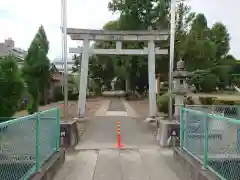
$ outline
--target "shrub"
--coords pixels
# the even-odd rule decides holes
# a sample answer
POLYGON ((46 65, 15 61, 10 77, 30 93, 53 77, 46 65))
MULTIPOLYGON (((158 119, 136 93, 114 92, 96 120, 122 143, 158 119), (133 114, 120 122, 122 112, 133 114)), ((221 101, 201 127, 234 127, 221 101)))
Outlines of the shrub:
POLYGON ((68 100, 78 100, 78 98, 79 94, 77 93, 76 93, 69 91, 68 94, 68 100))
MULTIPOLYGON (((157 96, 157 107, 159 112, 168 113, 169 111, 169 95, 167 92, 166 94, 159 96, 157 96)), ((173 107, 173 113, 174 111, 174 97, 173 100, 173 105, 172 109, 173 107)))
POLYGON ((218 82, 218 79, 216 75, 214 74, 207 74, 204 78, 201 84, 202 92, 211 92, 216 91, 216 87, 218 82))
POLYGON ((200 95, 199 100, 202 105, 213 105, 216 97, 201 97, 200 95))
POLYGON ((167 93, 168 91, 168 87, 163 87, 161 88, 160 89, 160 95, 163 95, 167 93))
MULTIPOLYGON (((63 101, 64 99, 64 93, 62 92, 62 88, 60 85, 59 87, 55 87, 54 92, 54 102, 63 101)), ((68 100, 78 100, 78 93, 76 93, 73 91, 69 91, 68 94, 68 100)))
POLYGON ((133 92, 131 91, 127 91, 129 92, 126 92, 124 96, 126 100, 130 100, 130 98, 133 94, 133 92))
POLYGON ((90 91, 90 95, 93 94, 96 96, 97 96, 101 95, 102 91, 101 83, 99 81, 89 78, 88 81, 88 90, 90 91))
POLYGON ((96 96, 98 96, 102 94, 102 90, 100 86, 96 86, 98 87, 95 87, 94 92, 96 96))
POLYGON ((184 100, 184 104, 187 105, 194 105, 195 104, 194 101, 191 96, 187 96, 184 100))
POLYGON ((190 85, 194 85, 196 87, 197 91, 206 92, 211 92, 216 91, 216 87, 218 82, 218 79, 216 75, 212 73, 208 70, 197 70, 193 72, 191 77, 190 77, 188 82, 190 85))
POLYGON ((39 102, 38 99, 36 99, 32 97, 31 96, 32 101, 31 99, 30 102, 27 107, 28 113, 31 114, 35 113, 38 109, 39 103, 38 105, 39 102), (38 103, 34 102, 37 101, 38 103))
POLYGON ((215 99, 213 104, 216 105, 230 105, 228 106, 233 105, 240 105, 240 100, 236 100, 224 98, 217 98, 215 99))

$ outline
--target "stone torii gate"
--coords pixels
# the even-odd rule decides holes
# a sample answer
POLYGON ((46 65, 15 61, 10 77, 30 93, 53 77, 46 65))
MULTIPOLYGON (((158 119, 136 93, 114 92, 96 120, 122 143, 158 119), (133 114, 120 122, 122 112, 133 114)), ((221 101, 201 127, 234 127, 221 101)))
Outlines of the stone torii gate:
POLYGON ((79 97, 79 102, 78 113, 79 117, 84 117, 85 111, 86 97, 87 81, 88 71, 89 55, 92 54, 118 55, 148 55, 148 67, 149 89, 149 117, 156 117, 156 93, 155 70, 155 55, 168 54, 168 49, 155 48, 155 41, 164 41, 168 39, 169 33, 168 31, 157 31, 153 30, 137 31, 118 31, 98 30, 82 29, 68 28, 67 33, 71 38, 73 40, 83 40, 83 47, 71 48, 69 49, 70 53, 82 53, 81 70, 80 82, 79 97), (90 41, 116 41, 116 49, 90 49, 90 41), (122 41, 133 41, 148 42, 148 46, 143 49, 122 49, 122 41))

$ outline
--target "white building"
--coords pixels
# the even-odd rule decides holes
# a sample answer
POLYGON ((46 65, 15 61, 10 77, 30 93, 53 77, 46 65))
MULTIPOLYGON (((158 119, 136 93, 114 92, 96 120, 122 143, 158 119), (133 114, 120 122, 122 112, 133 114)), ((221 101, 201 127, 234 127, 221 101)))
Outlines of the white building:
POLYGON ((24 61, 24 58, 27 52, 27 51, 24 50, 20 48, 15 47, 15 41, 10 38, 6 39, 3 43, 0 43, 0 57, 3 57, 8 55, 12 55, 16 57, 17 57, 18 61, 18 62, 21 66, 24 61))

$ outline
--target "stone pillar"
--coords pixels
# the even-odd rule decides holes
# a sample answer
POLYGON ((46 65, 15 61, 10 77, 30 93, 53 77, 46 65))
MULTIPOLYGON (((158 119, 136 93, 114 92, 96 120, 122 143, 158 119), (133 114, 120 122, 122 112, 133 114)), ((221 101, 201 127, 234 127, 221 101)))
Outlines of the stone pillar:
POLYGON ((89 51, 90 41, 88 39, 84 39, 83 44, 83 52, 82 56, 80 77, 79 92, 78 112, 78 114, 79 117, 84 117, 85 113, 86 95, 87 88, 88 74, 89 55, 89 51))
POLYGON ((153 40, 149 40, 148 43, 148 69, 149 87, 149 117, 155 117, 156 115, 156 90, 155 73, 155 44, 153 40))

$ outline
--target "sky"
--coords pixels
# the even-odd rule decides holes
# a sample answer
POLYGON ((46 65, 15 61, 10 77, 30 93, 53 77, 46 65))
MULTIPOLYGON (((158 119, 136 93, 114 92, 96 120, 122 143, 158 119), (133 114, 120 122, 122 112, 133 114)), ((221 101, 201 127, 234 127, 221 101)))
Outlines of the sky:
MULTIPOLYGON (((61 56, 61 34, 60 30, 61 22, 61 0, 0 0, 0 42, 2 42, 10 36, 15 42, 15 46, 27 50, 38 28, 42 24, 44 27, 50 44, 49 57, 53 59, 61 56)), ((240 13, 238 10, 240 5, 240 0, 189 0, 189 4, 194 12, 204 13, 210 26, 216 22, 223 22, 227 27, 231 36, 231 52, 236 58, 240 59, 240 52, 238 49, 238 42, 240 42, 240 23, 237 24, 235 19, 240 13)), ((101 29, 106 22, 117 19, 118 15, 108 11, 107 5, 110 0, 67 0, 67 26, 72 28, 95 29, 101 29)), ((72 41, 68 37, 68 47, 75 47, 80 44, 80 42, 72 41)))

